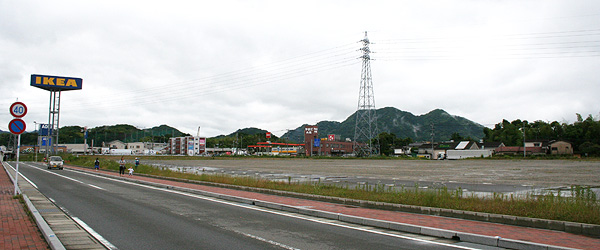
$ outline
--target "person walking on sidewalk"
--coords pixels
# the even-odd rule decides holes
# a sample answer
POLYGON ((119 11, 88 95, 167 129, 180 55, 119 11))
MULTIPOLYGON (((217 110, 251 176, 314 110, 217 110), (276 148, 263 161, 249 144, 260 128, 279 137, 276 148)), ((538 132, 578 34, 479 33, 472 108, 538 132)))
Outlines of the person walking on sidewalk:
POLYGON ((119 175, 121 176, 125 174, 125 165, 126 163, 123 156, 122 156, 120 161, 119 162, 119 175))
POLYGON ((100 162, 98 158, 97 157, 94 163, 94 167, 97 172, 99 169, 100 162))
POLYGON ((133 172, 134 172, 134 168, 130 166, 128 170, 128 175, 131 176, 132 176, 133 172))

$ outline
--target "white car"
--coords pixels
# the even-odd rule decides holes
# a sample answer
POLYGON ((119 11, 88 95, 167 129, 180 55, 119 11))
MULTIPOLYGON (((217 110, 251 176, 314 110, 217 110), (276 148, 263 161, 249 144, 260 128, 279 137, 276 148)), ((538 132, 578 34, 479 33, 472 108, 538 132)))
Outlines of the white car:
POLYGON ((63 168, 64 161, 63 160, 60 156, 50 156, 47 167, 48 167, 48 169, 56 168, 62 170, 63 168))

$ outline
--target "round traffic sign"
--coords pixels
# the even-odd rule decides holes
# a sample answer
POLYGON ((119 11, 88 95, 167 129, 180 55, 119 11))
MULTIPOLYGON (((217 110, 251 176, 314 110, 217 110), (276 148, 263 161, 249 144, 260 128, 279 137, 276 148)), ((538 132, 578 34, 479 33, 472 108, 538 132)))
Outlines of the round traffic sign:
POLYGON ((10 111, 11 115, 17 118, 20 118, 26 115, 27 111, 27 108, 25 104, 21 102, 14 102, 10 107, 10 111))
POLYGON ((25 131, 26 127, 26 126, 25 122, 21 119, 15 118, 9 122, 9 128, 10 132, 17 135, 22 133, 25 131))

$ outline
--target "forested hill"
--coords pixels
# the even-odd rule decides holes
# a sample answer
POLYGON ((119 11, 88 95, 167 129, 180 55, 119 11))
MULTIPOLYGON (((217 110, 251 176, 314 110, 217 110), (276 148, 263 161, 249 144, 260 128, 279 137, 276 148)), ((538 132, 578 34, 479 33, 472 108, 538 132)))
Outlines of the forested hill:
MULTIPOLYGON (((409 137, 416 141, 431 141, 432 124, 434 133, 434 140, 437 141, 449 140, 454 133, 458 133, 463 138, 481 139, 484 135, 483 130, 484 126, 462 117, 451 115, 445 111, 440 109, 436 109, 426 114, 416 116, 409 112, 404 111, 391 107, 387 107, 376 110, 377 120, 377 125, 379 133, 384 132, 395 134, 397 138, 405 138, 409 137)), ((316 124, 319 128, 319 136, 324 137, 330 134, 334 134, 339 135, 343 138, 353 138, 356 119, 356 112, 342 122, 328 121, 321 121, 316 124)), ((304 127, 308 124, 305 124, 297 128, 286 133, 282 137, 298 142, 303 140, 303 135, 304 127)))
MULTIPOLYGON (((172 127, 166 125, 162 125, 150 128, 140 129, 134 126, 125 124, 102 126, 88 129, 87 141, 89 145, 94 140, 94 146, 102 146, 102 142, 107 143, 115 140, 119 140, 125 142, 137 142, 141 141, 148 142, 167 142, 170 137, 174 137, 187 135, 172 127)), ((72 144, 84 143, 84 128, 80 126, 65 126, 60 128, 59 133, 59 143, 72 144)), ((38 137, 37 131, 23 133, 21 136, 21 145, 33 145, 37 143, 38 137)), ((0 145, 8 145, 11 134, 2 132, 0 135, 0 145)))

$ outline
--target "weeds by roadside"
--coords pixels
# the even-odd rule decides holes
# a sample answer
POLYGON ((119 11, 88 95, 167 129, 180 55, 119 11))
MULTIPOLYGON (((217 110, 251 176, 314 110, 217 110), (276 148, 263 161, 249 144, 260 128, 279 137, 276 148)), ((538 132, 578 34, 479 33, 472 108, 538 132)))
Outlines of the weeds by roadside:
MULTIPOLYGON (((600 202, 594 191, 590 187, 572 186, 566 196, 561 193, 527 194, 523 196, 508 195, 500 193, 494 193, 490 198, 484 198, 473 195, 465 195, 462 189, 449 190, 445 185, 425 190, 421 189, 417 186, 411 187, 401 187, 400 190, 381 184, 370 185, 366 183, 352 187, 340 185, 326 184, 320 182, 306 183, 292 182, 289 178, 285 181, 273 181, 252 177, 234 177, 224 174, 184 173, 170 170, 166 168, 159 168, 142 164, 136 169, 136 173, 141 173, 161 176, 261 188, 345 198, 381 202, 452 209, 527 217, 594 224, 600 224, 600 202)), ((87 157, 70 157, 71 164, 92 167, 95 158, 87 157)), ((113 160, 104 159, 101 164, 102 169, 118 170, 118 163, 113 160)))
POLYGON ((28 206, 25 201, 22 194, 18 194, 13 196, 13 199, 18 199, 20 204, 22 205, 24 210, 28 217, 29 217, 30 221, 35 223, 35 219, 34 219, 33 215, 29 209, 28 206))

